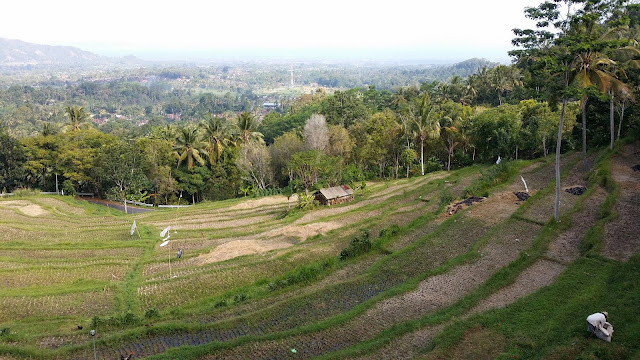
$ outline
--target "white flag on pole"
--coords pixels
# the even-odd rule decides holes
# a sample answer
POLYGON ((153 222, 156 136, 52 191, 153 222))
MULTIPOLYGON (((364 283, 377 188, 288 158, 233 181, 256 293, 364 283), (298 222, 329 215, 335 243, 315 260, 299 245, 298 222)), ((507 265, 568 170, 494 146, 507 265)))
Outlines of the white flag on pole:
POLYGON ((501 160, 501 158, 499 155, 496 162, 496 164, 500 164, 501 160))
POLYGON ((526 183, 524 178, 521 176, 521 179, 524 184, 526 192, 528 193, 529 191, 526 183))
POLYGON ((161 237, 165 237, 169 231, 170 230, 170 226, 167 227, 163 230, 162 231, 160 234, 161 237))
POLYGON ((133 235, 135 231, 137 226, 136 225, 136 221, 134 220, 133 224, 130 231, 130 235, 133 235))
POLYGON ((160 247, 162 247, 166 246, 169 242, 169 240, 168 240, 164 241, 164 242, 160 244, 160 247))

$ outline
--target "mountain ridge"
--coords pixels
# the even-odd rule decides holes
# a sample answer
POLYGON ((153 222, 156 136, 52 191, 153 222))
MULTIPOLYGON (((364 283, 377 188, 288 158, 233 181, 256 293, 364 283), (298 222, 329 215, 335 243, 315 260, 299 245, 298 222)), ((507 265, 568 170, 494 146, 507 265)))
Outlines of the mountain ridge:
POLYGON ((14 68, 40 66, 85 66, 128 63, 131 64, 143 62, 139 58, 130 55, 123 57, 109 57, 96 54, 76 47, 70 46, 38 44, 16 39, 0 38, 0 67, 14 68))

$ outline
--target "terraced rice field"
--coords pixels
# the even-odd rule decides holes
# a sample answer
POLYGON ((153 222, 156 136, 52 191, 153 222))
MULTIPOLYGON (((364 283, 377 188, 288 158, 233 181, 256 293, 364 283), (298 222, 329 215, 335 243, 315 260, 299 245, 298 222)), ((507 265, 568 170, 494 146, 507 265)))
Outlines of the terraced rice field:
MULTIPOLYGON (((478 324, 489 314, 519 303, 556 283, 588 250, 582 244, 598 223, 608 235, 599 210, 613 192, 582 172, 578 153, 563 156, 563 187, 588 186, 587 194, 578 196, 563 192, 560 203, 564 221, 581 227, 549 222, 553 204, 553 162, 548 159, 514 165, 517 175, 492 185, 488 197, 451 216, 444 211, 450 197, 463 198, 467 187, 486 178, 487 167, 474 167, 451 173, 439 172, 416 178, 370 184, 350 203, 284 215, 290 204, 283 196, 209 203, 192 207, 127 215, 77 200, 50 196, 0 200, 0 328, 10 328, 10 336, 0 338, 0 352, 19 357, 90 359, 94 355, 86 329, 97 328, 97 358, 109 359, 132 353, 138 358, 233 359, 338 358, 387 359, 443 357, 442 333, 456 332, 460 343, 473 347, 490 335, 500 340, 486 354, 503 353, 511 340, 508 335, 497 335, 478 324), (369 230, 374 250, 353 260, 339 261, 337 256, 361 230, 369 230), (524 190, 520 175, 526 180, 532 197, 523 203, 512 193, 524 190), (169 246, 160 247, 160 229, 171 226, 169 246), (141 238, 128 234, 133 220, 140 226, 141 238), (179 248, 185 253, 180 260, 174 256, 179 248)), ((627 260, 638 251, 633 242, 617 254, 605 239, 601 248, 608 257, 627 260)), ((629 145, 611 161, 622 169, 630 164, 638 145, 629 145)), ((616 179, 628 190, 640 181, 629 171, 616 179)), ((619 206, 629 206, 635 195, 628 193, 619 206)), ((450 355, 462 351, 452 342, 450 355)))

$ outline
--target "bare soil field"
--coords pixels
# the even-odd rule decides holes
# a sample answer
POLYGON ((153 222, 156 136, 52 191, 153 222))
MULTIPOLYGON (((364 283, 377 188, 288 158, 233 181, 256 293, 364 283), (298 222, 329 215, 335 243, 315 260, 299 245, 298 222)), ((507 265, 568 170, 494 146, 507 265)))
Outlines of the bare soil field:
POLYGON ((613 221, 607 224, 605 228, 605 242, 603 251, 603 255, 615 260, 626 261, 632 255, 640 250, 640 171, 635 171, 631 168, 636 165, 640 164, 640 142, 635 142, 637 143, 625 145, 620 154, 614 156, 612 166, 612 172, 614 180, 618 185, 619 189, 619 193, 615 208, 618 217, 613 221))

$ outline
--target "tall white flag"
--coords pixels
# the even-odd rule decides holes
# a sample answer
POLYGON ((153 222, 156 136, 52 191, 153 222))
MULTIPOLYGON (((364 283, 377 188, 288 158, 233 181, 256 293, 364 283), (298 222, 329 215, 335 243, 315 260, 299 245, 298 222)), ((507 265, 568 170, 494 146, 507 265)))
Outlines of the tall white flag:
POLYGON ((160 234, 161 237, 165 237, 170 230, 170 226, 167 227, 163 230, 162 231, 160 234))
POLYGON ((135 231, 137 226, 136 225, 136 221, 134 220, 133 224, 130 231, 130 235, 133 235, 135 231))
POLYGON ((521 179, 524 184, 526 192, 528 193, 529 191, 526 183, 524 178, 521 176, 521 179))

